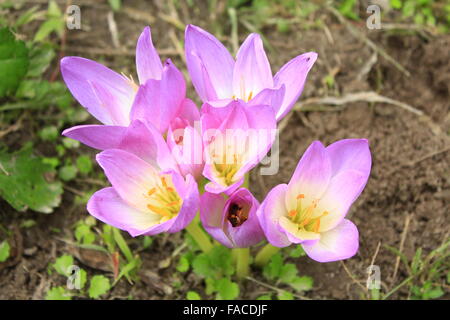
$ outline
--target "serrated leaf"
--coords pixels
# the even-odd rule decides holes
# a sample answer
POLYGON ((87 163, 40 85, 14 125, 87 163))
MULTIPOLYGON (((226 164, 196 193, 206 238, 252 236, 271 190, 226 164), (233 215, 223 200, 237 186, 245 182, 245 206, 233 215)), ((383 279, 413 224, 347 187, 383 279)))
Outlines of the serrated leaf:
POLYGON ((201 300, 201 298, 199 294, 197 292, 193 291, 188 291, 186 296, 187 300, 201 300))
POLYGON ((290 263, 283 265, 280 272, 280 281, 287 283, 289 283, 294 280, 297 276, 298 272, 297 268, 294 264, 290 263))
POLYGON ((64 287, 58 286, 60 287, 55 287, 49 290, 46 295, 45 299, 48 300, 71 300, 71 297, 69 293, 67 292, 66 291, 64 287))
POLYGON ((28 54, 28 50, 23 41, 17 40, 15 38, 8 28, 1 28, 0 31, 0 98, 4 97, 8 95, 13 95, 17 89, 21 81, 27 72, 29 63, 28 54))
POLYGON ((221 298, 225 300, 232 300, 236 299, 239 295, 239 286, 234 282, 227 278, 222 278, 216 282, 216 288, 221 298))
POLYGON ((287 291, 280 291, 277 296, 278 296, 279 301, 280 300, 294 300, 294 298, 293 294, 287 291))
POLYGON ((177 271, 182 272, 187 272, 189 269, 189 261, 186 257, 182 256, 181 256, 178 262, 177 267, 176 266, 177 271))
POLYGON ((283 263, 283 259, 282 254, 278 253, 274 255, 273 255, 270 260, 268 264, 264 266, 263 273, 266 278, 270 280, 272 280, 279 277, 281 273, 282 263, 283 263))
POLYGON ((0 195, 15 209, 19 211, 25 211, 29 208, 35 211, 46 213, 51 213, 56 206, 58 206, 61 200, 61 195, 63 191, 61 183, 53 179, 54 170, 51 165, 44 163, 42 159, 33 155, 29 147, 15 153, 4 153, 0 152, 0 162, 3 170, 0 170, 0 195))
POLYGON ((109 279, 102 275, 97 275, 93 277, 92 277, 90 282, 90 286, 88 291, 89 297, 95 299, 104 294, 108 292, 110 288, 110 283, 109 279))
POLYGON ((82 155, 77 158, 76 163, 78 170, 83 174, 87 174, 91 172, 93 167, 91 158, 88 156, 86 155, 82 155))
POLYGON ((70 267, 74 264, 74 260, 72 256, 70 255, 62 255, 61 257, 57 258, 54 264, 52 264, 53 269, 59 274, 64 276, 68 276, 68 272, 69 268, 70 267))
POLYGON ((4 240, 4 241, 0 243, 0 262, 4 262, 5 261, 9 258, 10 254, 10 246, 7 240, 4 240))
POLYGON ((307 291, 312 289, 313 285, 313 278, 306 276, 302 276, 300 277, 295 277, 290 283, 289 281, 289 285, 297 291, 307 291))
POLYGON ((40 77, 47 69, 55 56, 55 51, 53 47, 49 44, 45 44, 40 46, 34 46, 30 49, 29 58, 29 64, 28 71, 26 77, 40 77))

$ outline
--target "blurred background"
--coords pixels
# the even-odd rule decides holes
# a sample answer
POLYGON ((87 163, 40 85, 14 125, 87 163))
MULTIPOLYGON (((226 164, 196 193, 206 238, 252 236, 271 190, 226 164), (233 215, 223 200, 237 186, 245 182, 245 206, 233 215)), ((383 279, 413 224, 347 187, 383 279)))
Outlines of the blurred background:
MULTIPOLYGON (((68 299, 91 298, 114 299, 394 299, 449 299, 450 277, 449 241, 450 167, 450 35, 450 5, 448 1, 414 0, 359 1, 249 0, 174 0, 164 1, 112 0, 34 1, 0 0, 0 299, 68 299), (287 182, 303 152, 314 139, 328 144, 343 138, 369 138, 373 159, 373 169, 368 185, 349 213, 360 231, 360 252, 349 261, 321 264, 308 259, 299 248, 284 248, 263 270, 253 269, 252 279, 237 285, 229 271, 230 253, 219 249, 209 256, 202 255, 187 235, 180 234, 133 238, 90 217, 86 210, 86 203, 92 193, 108 184, 94 158, 96 152, 60 135, 61 131, 74 125, 97 123, 71 96, 61 79, 58 62, 63 56, 75 55, 95 60, 118 72, 136 77, 134 57, 136 41, 145 26, 151 26, 153 42, 163 60, 169 58, 184 72, 187 80, 183 42, 185 24, 195 24, 212 33, 234 54, 249 32, 261 33, 274 74, 285 62, 306 51, 316 51, 320 56, 310 73, 301 98, 291 113, 280 124, 280 169, 276 176, 262 176, 254 169, 249 186, 260 202, 272 186, 287 182), (79 281, 71 288, 67 286, 68 267, 73 265, 79 281)), ((191 84, 187 95, 200 105, 191 84)))

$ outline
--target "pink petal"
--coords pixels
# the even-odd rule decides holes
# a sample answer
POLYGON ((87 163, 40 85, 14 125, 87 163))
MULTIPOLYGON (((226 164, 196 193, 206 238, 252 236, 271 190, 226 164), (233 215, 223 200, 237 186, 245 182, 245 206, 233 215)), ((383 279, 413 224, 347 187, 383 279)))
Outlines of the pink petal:
POLYGON ((187 67, 194 86, 201 99, 204 101, 227 98, 231 98, 233 94, 232 89, 232 85, 234 62, 233 58, 228 51, 214 36, 198 27, 193 25, 187 25, 185 33, 185 47, 187 67))
POLYGON ((147 205, 146 195, 152 185, 156 184, 154 181, 158 173, 155 168, 132 153, 117 149, 109 149, 97 155, 97 161, 103 169, 108 179, 120 197, 130 205, 138 210, 146 212, 147 210, 146 203, 147 205))
POLYGON ((223 211, 226 201, 222 195, 205 192, 200 198, 200 217, 202 224, 205 229, 214 239, 218 241, 225 246, 231 248, 233 247, 233 244, 227 235, 223 232, 223 226, 224 222, 223 211))
POLYGON ((136 50, 136 66, 140 84, 144 84, 148 79, 154 79, 159 80, 161 79, 163 67, 159 56, 156 50, 153 45, 151 35, 151 31, 149 26, 145 27, 138 40, 136 50))
POLYGON ((279 120, 285 116, 291 109, 302 93, 307 76, 317 58, 317 53, 312 52, 308 52, 293 59, 284 65, 274 77, 274 85, 279 86, 283 84, 286 86, 286 91, 283 102, 280 108, 277 112, 277 120, 279 120))
POLYGON ((109 187, 100 190, 93 194, 87 205, 87 209, 90 214, 101 221, 115 227, 129 232, 133 236, 141 235, 147 229, 152 227, 160 221, 156 217, 145 212, 140 211, 130 206, 122 200, 118 193, 113 188, 109 187))
POLYGON ((84 107, 96 118, 104 124, 113 125, 127 125, 129 121, 128 115, 135 95, 133 84, 127 79, 121 75, 98 63, 91 60, 79 57, 66 57, 61 60, 61 70, 62 76, 67 86, 75 98, 84 107))
POLYGON ((64 130, 62 134, 63 135, 72 139, 77 140, 86 145, 93 148, 100 150, 115 148, 119 146, 120 142, 127 130, 127 127, 121 126, 99 125, 80 125, 64 130))
POLYGON ((335 175, 343 171, 350 169, 359 171, 363 176, 368 177, 371 169, 371 155, 368 140, 366 139, 343 139, 345 140, 340 140, 330 145, 326 149, 331 160, 332 170, 332 174, 335 175))
POLYGON ((367 181, 367 176, 365 176, 358 171, 354 170, 347 170, 339 173, 331 179, 328 187, 318 205, 318 212, 328 211, 328 215, 321 218, 321 223, 320 232, 324 232, 332 229, 338 225, 344 218, 353 202, 358 198, 365 186, 367 181))
POLYGON ((287 184, 280 184, 275 187, 269 192, 259 208, 257 214, 262 228, 267 239, 273 246, 280 247, 290 246, 291 242, 280 228, 279 223, 280 218, 287 215, 287 210, 285 204, 285 200, 287 188, 287 184))
POLYGON ((319 262, 328 262, 347 259, 353 256, 357 253, 359 246, 359 236, 357 228, 351 221, 344 219, 337 227, 327 232, 321 234, 321 239, 317 242, 313 244, 302 244, 303 248, 309 257, 319 262))
POLYGON ((163 135, 167 130, 170 123, 178 114, 185 100, 186 88, 185 82, 182 74, 170 61, 166 62, 161 80, 157 80, 149 79, 145 84, 140 86, 131 110, 131 118, 143 120, 153 124, 163 135))
POLYGON ((237 54, 236 63, 234 67, 233 80, 233 91, 236 97, 238 97, 248 102, 250 96, 255 96, 264 89, 273 87, 273 78, 269 62, 263 48, 262 40, 258 34, 250 34, 241 46, 237 54))
POLYGON ((296 207, 296 197, 300 194, 302 194, 311 201, 314 199, 320 199, 327 188, 331 177, 331 165, 329 157, 324 146, 319 141, 315 141, 310 145, 301 158, 289 183, 287 193, 288 196, 286 200, 289 211, 295 207, 296 207), (293 200, 295 204, 292 203, 293 200))
POLYGON ((272 107, 275 113, 277 112, 282 104, 285 92, 285 88, 284 83, 281 87, 273 89, 269 88, 264 89, 248 102, 248 106, 268 105, 272 107))

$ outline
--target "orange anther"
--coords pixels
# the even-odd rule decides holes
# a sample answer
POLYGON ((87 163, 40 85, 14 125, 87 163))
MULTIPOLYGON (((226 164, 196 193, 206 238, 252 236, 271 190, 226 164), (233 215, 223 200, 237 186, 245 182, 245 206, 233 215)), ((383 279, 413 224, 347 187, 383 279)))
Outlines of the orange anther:
POLYGON ((149 196, 153 195, 156 191, 156 188, 153 188, 149 190, 147 194, 149 195, 147 196, 149 196))
POLYGON ((306 196, 303 194, 299 194, 299 196, 298 194, 296 198, 298 199, 302 199, 306 196))
POLYGON ((320 227, 320 219, 317 219, 317 221, 315 223, 313 231, 317 233, 320 227))
POLYGON ((290 217, 296 217, 294 216, 298 213, 297 212, 296 210, 291 210, 291 212, 290 210, 288 214, 289 216, 290 217))

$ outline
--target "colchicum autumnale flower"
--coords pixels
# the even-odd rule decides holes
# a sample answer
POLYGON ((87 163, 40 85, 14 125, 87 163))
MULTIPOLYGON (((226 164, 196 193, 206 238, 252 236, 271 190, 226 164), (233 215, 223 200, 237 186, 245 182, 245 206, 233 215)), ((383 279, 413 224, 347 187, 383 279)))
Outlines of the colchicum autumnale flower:
POLYGON ((132 236, 147 235, 153 235, 163 232, 175 233, 181 230, 187 226, 195 216, 199 205, 198 185, 190 174, 185 179, 177 172, 173 170, 161 171, 135 155, 119 149, 110 149, 97 154, 97 161, 104 170, 106 175, 112 186, 98 191, 89 200, 87 208, 90 214, 104 222, 120 229, 128 231, 132 236))
POLYGON ((212 237, 222 244, 230 248, 245 248, 256 244, 260 242, 264 239, 264 234, 260 226, 256 212, 259 206, 259 203, 250 192, 250 191, 244 188, 240 188, 226 199, 221 194, 204 193, 200 199, 200 216, 203 226, 212 237))
POLYGON ((139 84, 135 83, 132 78, 127 78, 96 62, 80 57, 66 57, 61 60, 61 71, 63 79, 74 97, 96 118, 105 125, 81 125, 65 130, 63 135, 80 141, 94 148, 98 148, 99 144, 90 144, 92 140, 83 140, 84 137, 100 134, 105 136, 114 133, 112 138, 118 136, 121 131, 121 127, 126 127, 134 120, 139 119, 153 126, 165 135, 171 121, 181 113, 183 109, 189 109, 196 108, 195 104, 185 97, 186 91, 186 85, 182 74, 169 60, 163 65, 152 43, 150 30, 147 26, 138 39, 136 50, 136 62, 139 84), (105 133, 101 134, 100 130, 105 130, 105 133))
POLYGON ((269 242, 273 245, 279 247, 285 247, 293 243, 301 244, 308 256, 319 262, 326 262, 346 259, 356 254, 359 244, 358 231, 355 225, 345 218, 350 207, 360 194, 364 188, 368 179, 371 167, 371 156, 367 139, 349 139, 337 141, 326 148, 318 141, 312 143, 299 162, 289 184, 281 184, 271 190, 259 208, 258 215, 261 225, 269 242))
POLYGON ((205 103, 202 107, 201 114, 201 123, 205 163, 203 175, 211 181, 205 186, 205 190, 212 193, 225 193, 230 194, 243 184, 245 174, 259 163, 269 150, 275 138, 276 119, 273 109, 269 106, 250 106, 241 100, 232 100, 226 107, 217 108, 205 103))
POLYGON ((236 56, 236 62, 226 48, 211 34, 196 26, 188 25, 185 32, 185 48, 187 67, 194 86, 202 101, 218 106, 226 105, 230 99, 240 99, 255 105, 266 104, 270 105, 274 108, 277 120, 283 118, 290 110, 301 94, 309 71, 312 67, 317 58, 317 53, 309 52, 298 56, 284 65, 274 77, 271 68, 263 47, 262 40, 258 34, 250 34, 241 46, 236 56))

